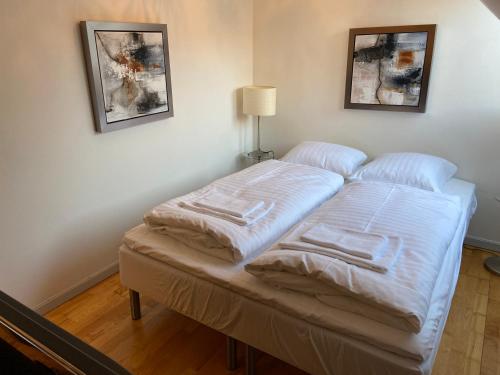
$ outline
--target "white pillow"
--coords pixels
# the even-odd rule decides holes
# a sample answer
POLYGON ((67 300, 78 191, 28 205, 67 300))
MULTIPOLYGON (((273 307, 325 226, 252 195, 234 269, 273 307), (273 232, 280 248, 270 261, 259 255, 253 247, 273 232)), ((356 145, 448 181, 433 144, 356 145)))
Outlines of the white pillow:
POLYGON ((371 162, 361 168, 353 175, 349 179, 353 181, 385 181, 412 186, 431 191, 441 192, 442 187, 454 176, 457 171, 456 165, 442 158, 426 154, 412 153, 389 153, 380 156, 371 162))
POLYGON ((322 142, 316 142, 308 141, 299 144, 287 153, 281 160, 286 162, 307 165, 321 168, 329 170, 339 174, 345 177, 349 176, 368 158, 363 152, 356 149, 345 146, 322 142))

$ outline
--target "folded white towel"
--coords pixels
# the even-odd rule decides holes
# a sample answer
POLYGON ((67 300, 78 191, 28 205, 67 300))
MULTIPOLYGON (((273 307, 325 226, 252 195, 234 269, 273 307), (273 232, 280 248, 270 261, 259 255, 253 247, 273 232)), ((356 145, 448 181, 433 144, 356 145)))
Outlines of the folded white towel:
POLYGON ((248 226, 253 224, 263 218, 271 211, 275 204, 274 202, 266 203, 261 207, 255 210, 250 214, 243 218, 241 218, 225 213, 212 210, 207 208, 201 207, 195 205, 190 202, 182 201, 178 203, 180 207, 203 214, 209 215, 215 217, 232 222, 238 225, 243 226, 248 226))
POLYGON ((242 218, 246 217, 263 206, 265 202, 256 200, 251 201, 238 198, 217 191, 213 191, 200 198, 193 201, 193 205, 205 208, 237 217, 242 218))
POLYGON ((350 255, 344 252, 311 244, 306 242, 296 241, 280 242, 279 245, 280 249, 294 250, 314 253, 337 259, 356 266, 381 273, 387 273, 395 262, 399 254, 402 247, 402 240, 397 237, 388 237, 387 247, 376 257, 372 260, 362 258, 350 255))
POLYGON ((346 229, 324 224, 319 224, 314 226, 301 235, 300 239, 305 242, 320 246, 342 251, 348 254, 359 257, 372 260, 378 254, 383 251, 388 241, 387 236, 370 233, 362 232, 346 229))

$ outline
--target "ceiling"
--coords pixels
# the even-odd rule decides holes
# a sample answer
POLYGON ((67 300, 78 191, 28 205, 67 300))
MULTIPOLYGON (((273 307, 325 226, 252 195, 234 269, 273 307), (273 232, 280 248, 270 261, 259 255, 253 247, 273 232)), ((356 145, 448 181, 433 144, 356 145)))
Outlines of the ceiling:
POLYGON ((481 0, 497 17, 498 18, 500 19, 500 0, 481 0))

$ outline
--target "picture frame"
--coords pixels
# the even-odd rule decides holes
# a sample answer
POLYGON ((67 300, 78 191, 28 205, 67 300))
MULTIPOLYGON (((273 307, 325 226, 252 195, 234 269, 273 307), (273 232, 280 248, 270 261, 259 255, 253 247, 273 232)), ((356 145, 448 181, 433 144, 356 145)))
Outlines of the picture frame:
POLYGON ((352 109, 415 112, 425 113, 426 109, 429 82, 436 29, 435 23, 426 25, 416 25, 385 27, 358 28, 350 29, 349 37, 344 108, 352 109))
POLYGON ((159 24, 87 21, 81 21, 80 26, 81 30, 96 131, 102 133, 118 130, 174 116, 168 43, 167 24, 159 24))

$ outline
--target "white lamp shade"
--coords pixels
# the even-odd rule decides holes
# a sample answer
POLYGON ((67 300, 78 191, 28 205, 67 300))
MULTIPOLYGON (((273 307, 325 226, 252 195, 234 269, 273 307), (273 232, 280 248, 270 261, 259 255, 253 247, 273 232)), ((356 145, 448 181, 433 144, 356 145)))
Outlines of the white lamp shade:
POLYGON ((276 114, 276 87, 268 86, 248 86, 243 88, 243 113, 256 116, 272 116, 276 114))

